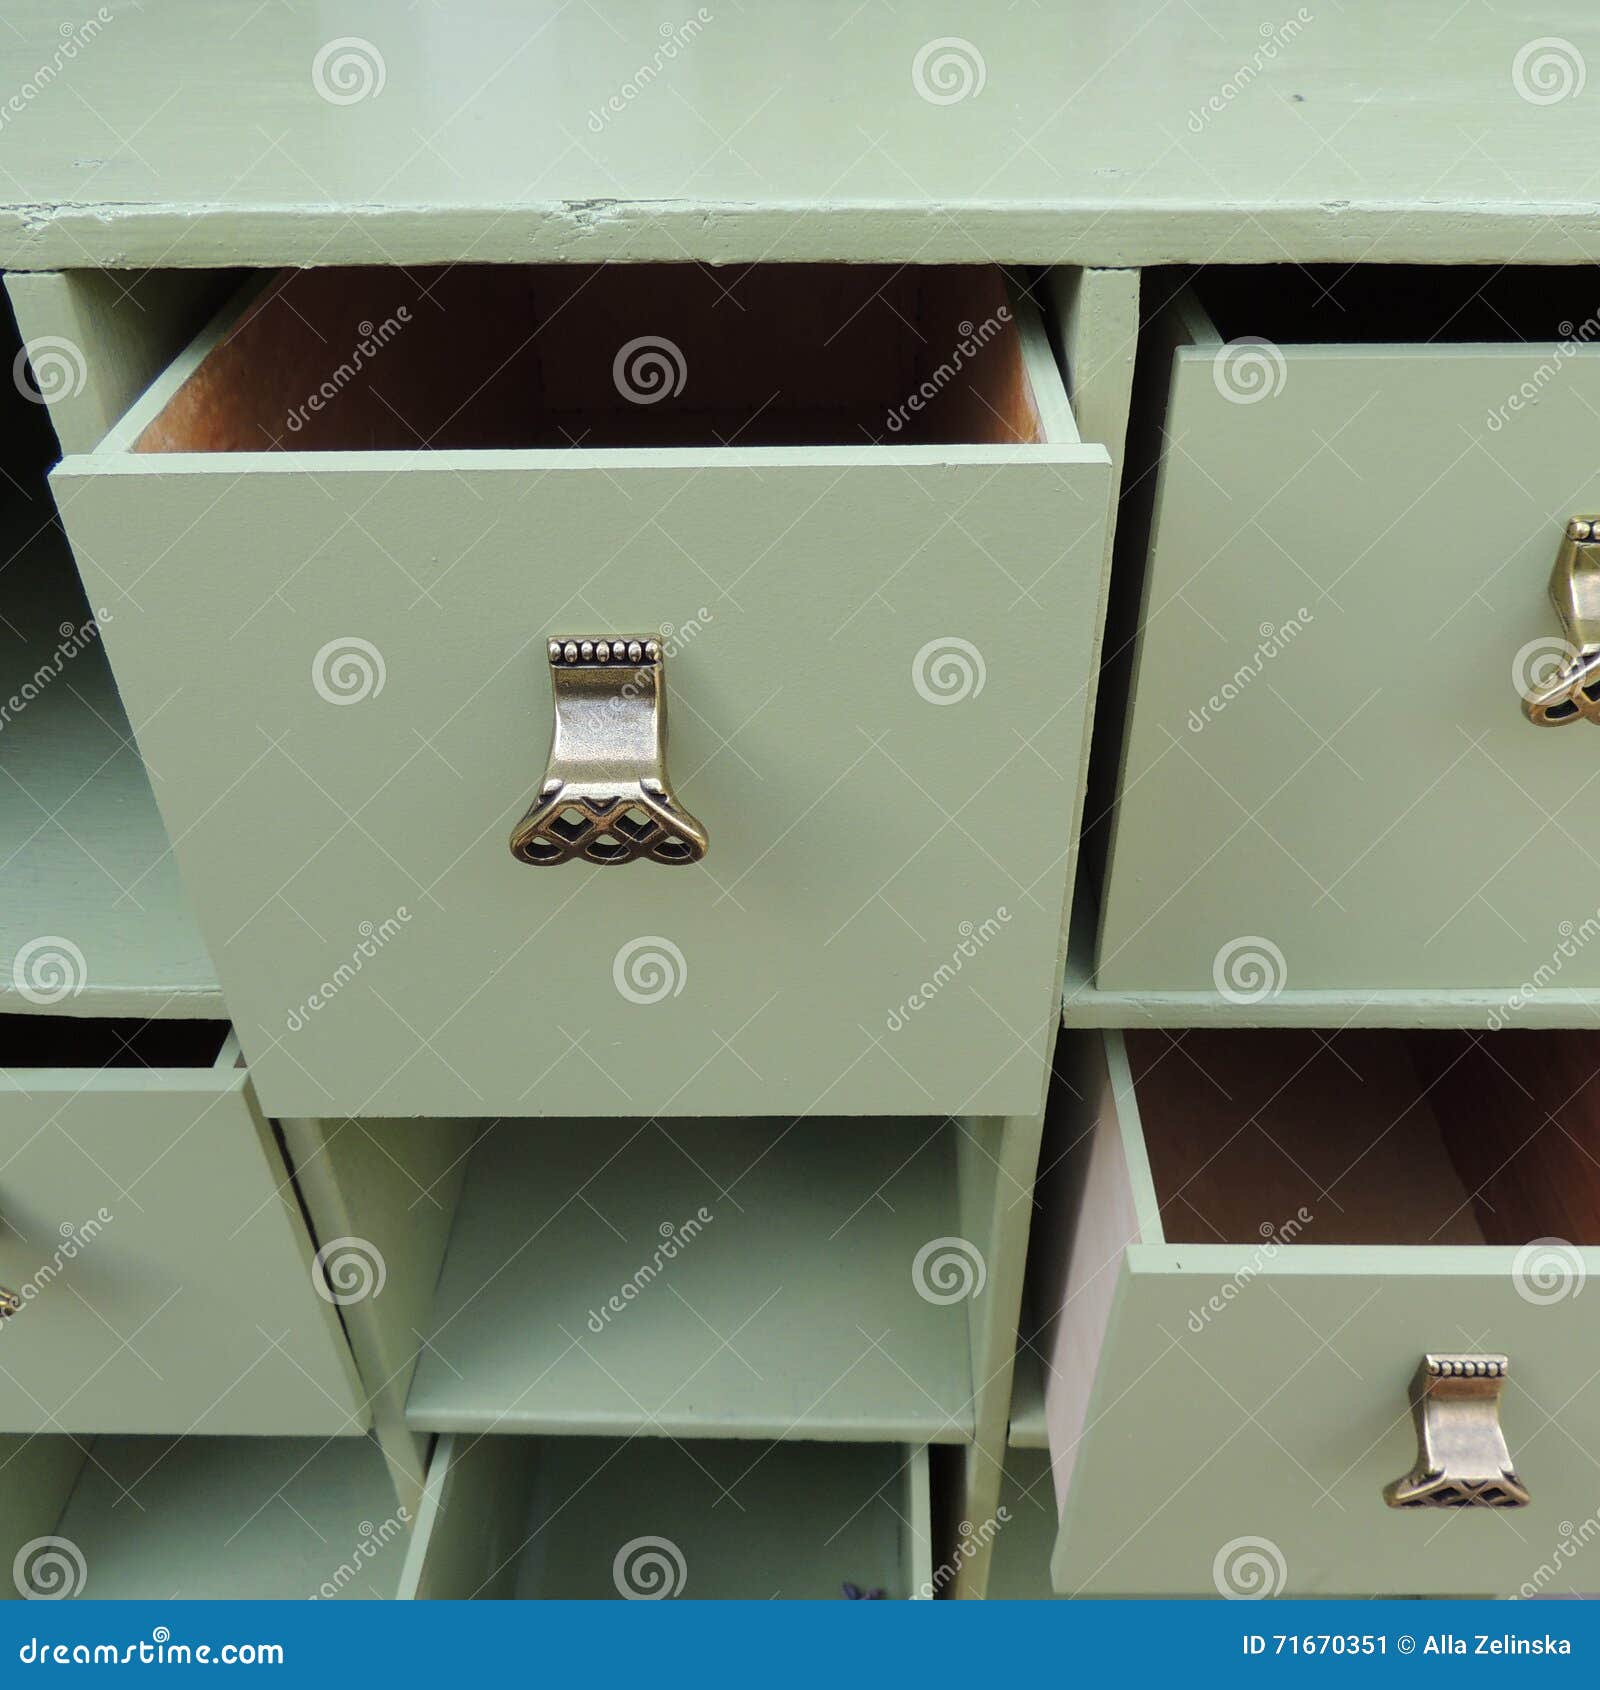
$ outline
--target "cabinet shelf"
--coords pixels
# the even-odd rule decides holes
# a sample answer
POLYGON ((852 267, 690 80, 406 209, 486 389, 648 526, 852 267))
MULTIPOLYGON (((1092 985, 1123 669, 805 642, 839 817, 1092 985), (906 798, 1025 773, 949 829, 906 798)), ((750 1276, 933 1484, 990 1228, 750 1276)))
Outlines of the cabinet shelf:
POLYGON ((0 638, 9 684, 0 704, 0 885, 0 1010, 86 1017, 207 1018, 226 1014, 214 970, 197 930, 154 798, 65 542, 42 499, 13 501, 0 516, 0 638))
POLYGON ((928 1443, 968 1441, 973 1434, 969 1302, 915 1278, 920 1251, 960 1232, 955 1128, 930 1122, 805 1119, 800 1121, 516 1122, 493 1126, 473 1149, 406 1410, 419 1431, 648 1434, 928 1443))

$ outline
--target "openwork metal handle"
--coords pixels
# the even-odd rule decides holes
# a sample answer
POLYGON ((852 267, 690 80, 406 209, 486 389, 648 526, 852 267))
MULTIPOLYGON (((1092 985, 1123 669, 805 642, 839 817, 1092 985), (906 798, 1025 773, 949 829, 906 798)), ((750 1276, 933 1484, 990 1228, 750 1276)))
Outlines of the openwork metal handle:
POLYGON ((1524 713, 1537 726, 1561 726, 1583 719, 1600 725, 1600 516, 1577 516, 1568 521, 1550 579, 1549 592, 1559 618, 1567 650, 1552 676, 1524 692, 1524 713))
POLYGON ((510 850, 520 862, 546 866, 578 859, 609 865, 647 859, 673 866, 699 861, 708 851, 707 830, 672 795, 666 772, 666 698, 663 650, 656 639, 550 639, 548 649, 555 714, 546 772, 537 797, 510 836, 510 850))
POLYGON ((1418 1443, 1417 1460, 1411 1472, 1384 1488, 1385 1501, 1394 1508, 1443 1507, 1519 1507, 1529 1504, 1529 1493, 1514 1470, 1499 1420, 1500 1397, 1509 1366, 1506 1355, 1426 1354, 1412 1382, 1411 1398, 1418 1443))

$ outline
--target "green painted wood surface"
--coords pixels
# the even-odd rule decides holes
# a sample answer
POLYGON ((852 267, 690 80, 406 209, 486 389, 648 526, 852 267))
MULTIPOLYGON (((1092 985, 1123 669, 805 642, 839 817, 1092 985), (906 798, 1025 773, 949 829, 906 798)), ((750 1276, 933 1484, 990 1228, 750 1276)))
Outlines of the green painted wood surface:
POLYGON ((642 259, 721 263, 820 258, 969 262, 975 258, 1112 263, 1543 259, 1568 264, 1600 257, 1588 164, 1600 136, 1581 73, 1600 62, 1593 10, 1575 0, 1514 11, 1441 0, 1271 8, 1246 0, 1174 8, 1164 0, 1069 0, 1020 12, 1004 6, 956 12, 935 0, 748 8, 748 15, 620 0, 592 9, 551 0, 484 0, 465 33, 444 12, 353 0, 332 18, 313 0, 170 0, 132 32, 117 17, 62 61, 61 10, 48 0, 10 0, 0 43, 0 86, 28 91, 9 127, 0 262, 19 266, 642 259), (1546 81, 1513 81, 1519 49, 1558 37, 1546 81), (248 66, 249 122, 241 122, 240 65, 248 66))
POLYGON ((0 1281, 24 1295, 24 1306, 0 1335, 0 1428, 15 1431, 351 1435, 367 1424, 336 1310, 313 1289, 310 1244, 279 1153, 229 1045, 219 1068, 10 1069, 0 1075, 0 1149, 6 1226, 0 1237, 0 1281))
POLYGON ((0 1008, 8 1012, 158 1018, 222 1016, 221 995, 112 677, 91 607, 83 597, 69 549, 44 497, 10 506, 0 524, 0 645, 7 676, 0 688, 0 885, 0 1008), (49 977, 50 957, 63 958, 63 976, 49 977))
POLYGON ((55 1532, 76 1547, 86 1573, 78 1596, 94 1600, 293 1599, 389 1599, 397 1594, 411 1523, 399 1514, 383 1458, 372 1439, 326 1441, 308 1438, 108 1437, 94 1440, 55 1532))
MULTIPOLYGON (((1591 1508, 1595 1468, 1589 1452, 1600 1445, 1600 1380, 1593 1363, 1593 1319, 1582 1296, 1540 1305, 1520 1294, 1512 1273, 1517 1251, 1492 1247, 1386 1248, 1290 1246, 1266 1263, 1252 1246, 1138 1246, 1128 1251, 1053 1562, 1054 1586, 1068 1594, 1218 1594, 1214 1565, 1229 1545, 1261 1538, 1275 1550, 1277 1590, 1288 1595, 1516 1595, 1533 1582, 1591 1508), (1392 1510, 1382 1501, 1382 1486, 1408 1471, 1417 1453, 1407 1390, 1422 1353, 1452 1349, 1508 1353, 1512 1361, 1500 1417, 1514 1462, 1533 1499, 1524 1509, 1392 1510)), ((1590 1543, 1563 1576, 1593 1589, 1600 1565, 1590 1543)), ((1586 1251, 1590 1274, 1600 1269, 1600 1252, 1586 1251)))
POLYGON ((452 1437, 442 1439, 407 1580, 414 1594, 439 1598, 606 1599, 659 1592, 689 1599, 838 1599, 845 1580, 902 1599, 921 1594, 928 1582, 926 1451, 885 1445, 570 1438, 530 1439, 452 1437))
POLYGON ((1536 730, 1523 719, 1512 669, 1526 643, 1558 633, 1545 588, 1565 516, 1600 504, 1591 425, 1600 400, 1600 352, 1544 346, 1286 346, 1263 395, 1243 404, 1228 378, 1228 351, 1197 344, 1176 353, 1127 747, 1096 969, 1097 985, 1116 992, 1217 991, 1215 972, 1235 941, 1258 953, 1267 940, 1283 958, 1245 988, 1338 992, 1462 988, 1507 1001, 1531 980, 1562 990, 1600 986, 1600 949, 1569 941, 1597 919, 1593 745, 1577 730, 1536 730), (1527 382, 1538 401, 1505 409, 1527 382))
POLYGON ((1007 1455, 998 1508, 1004 1510, 1003 1517, 996 1513, 985 1595, 989 1601, 1050 1600, 1057 1596, 1050 1582, 1050 1562, 1058 1524, 1049 1457, 1039 1449, 1014 1447, 1007 1455))
POLYGON ((959 1235, 956 1157, 948 1126, 840 1121, 501 1123, 474 1150, 407 1407, 409 1422, 420 1430, 633 1433, 960 1443, 973 1435, 968 1302, 946 1281, 922 1280, 941 1300, 921 1295, 913 1271, 923 1246, 959 1235))
POLYGON ((107 642, 234 1017, 267 1105, 277 1114, 1037 1112, 1050 1033, 1084 695, 1066 680, 1085 671, 1099 587, 1107 463, 1097 446, 179 456, 69 458, 55 477, 81 570, 115 611, 107 642), (713 836, 704 866, 530 869, 511 859, 505 838, 542 776, 552 714, 543 644, 549 632, 688 626, 668 664, 674 783, 713 836), (319 651, 356 638, 381 653, 384 685, 358 704, 333 706, 311 683, 319 651), (931 703, 915 677, 964 640, 984 667, 962 702, 931 703))

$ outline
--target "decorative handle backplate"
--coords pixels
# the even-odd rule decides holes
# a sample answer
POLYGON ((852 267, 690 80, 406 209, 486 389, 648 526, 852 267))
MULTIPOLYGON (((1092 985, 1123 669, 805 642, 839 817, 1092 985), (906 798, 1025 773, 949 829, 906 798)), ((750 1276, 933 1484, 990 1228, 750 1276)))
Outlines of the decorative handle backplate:
POLYGON ((1417 1460, 1411 1472, 1385 1487, 1384 1497, 1390 1507, 1518 1507, 1528 1505, 1530 1495, 1514 1470, 1499 1420, 1500 1397, 1509 1364, 1505 1355, 1426 1354, 1412 1382, 1411 1398, 1418 1443, 1417 1460))
POLYGON ((1583 719, 1600 725, 1600 517, 1580 516, 1569 519, 1550 579, 1549 590, 1568 650, 1551 677, 1524 692, 1524 713, 1537 726, 1561 726, 1583 719))
POLYGON ((549 865, 582 858, 602 865, 647 859, 674 866, 695 862, 705 856, 709 842, 705 828, 678 804, 671 791, 666 772, 666 699, 663 651, 656 639, 550 639, 548 649, 554 706, 554 723, 545 776, 536 799, 510 836, 510 851, 521 863, 549 865))

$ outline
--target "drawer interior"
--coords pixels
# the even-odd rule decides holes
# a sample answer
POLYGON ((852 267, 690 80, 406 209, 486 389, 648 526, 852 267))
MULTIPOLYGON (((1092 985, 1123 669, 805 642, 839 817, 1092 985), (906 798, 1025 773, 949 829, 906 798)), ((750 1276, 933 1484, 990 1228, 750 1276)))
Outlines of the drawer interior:
MULTIPOLYGON (((1435 343, 1458 344, 1588 341, 1596 335, 1597 294, 1592 266, 1536 266, 1284 265, 1265 267, 1210 266, 1189 278, 1193 293, 1218 336, 1227 341, 1254 336, 1281 345, 1435 343)), ((1171 285, 1152 297, 1169 298, 1171 285)))
MULTIPOLYGON (((84 1018, 14 1013, 0 1015, 0 1071, 12 1073, 28 1069, 98 1070, 127 1068, 186 1069, 232 1068, 241 1058, 226 1020, 144 1020, 129 1018, 84 1018)), ((39 976, 46 985, 69 977, 74 961, 65 952, 58 954, 59 973, 39 976)))
POLYGON ((430 1472, 406 1579, 406 1593, 435 1599, 840 1599, 848 1585, 895 1600, 931 1593, 927 1451, 892 1445, 490 1437, 442 1438, 430 1472))
POLYGON ((1128 1033, 1126 1047, 1161 1237, 1144 1242, 1443 1245, 1483 1243, 1518 1246, 1550 1236, 1578 1246, 1600 1244, 1600 1038, 1583 1032, 1509 1031, 1487 1036, 1465 1032, 1229 1030, 1128 1033))
POLYGON ((397 1503, 385 1462, 373 1439, 102 1436, 89 1441, 62 1436, 0 1437, 0 1549, 21 1585, 43 1596, 91 1599, 388 1599, 397 1595, 412 1523, 409 1511, 397 1503))
MULTIPOLYGON (((991 1243, 962 1225, 963 1201, 977 1208, 980 1157, 958 1155, 957 1130, 946 1123, 894 1120, 622 1121, 501 1121, 480 1134, 469 1154, 430 1309, 414 1326, 426 1335, 408 1396, 406 1418, 416 1431, 764 1437, 959 1443, 973 1435, 973 1351, 989 1303, 975 1295, 991 1243)), ((387 1258, 406 1251, 402 1236, 380 1242, 387 1258)))
POLYGON ((457 266, 445 269, 339 268, 288 271, 254 284, 251 296, 231 305, 153 392, 129 435, 139 453, 464 449, 1061 443, 1075 440, 1063 387, 1041 337, 1029 356, 1004 274, 992 266, 756 265, 729 272, 687 265, 457 266))

